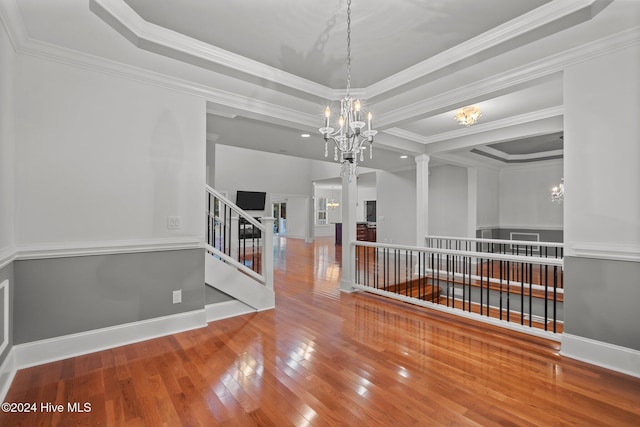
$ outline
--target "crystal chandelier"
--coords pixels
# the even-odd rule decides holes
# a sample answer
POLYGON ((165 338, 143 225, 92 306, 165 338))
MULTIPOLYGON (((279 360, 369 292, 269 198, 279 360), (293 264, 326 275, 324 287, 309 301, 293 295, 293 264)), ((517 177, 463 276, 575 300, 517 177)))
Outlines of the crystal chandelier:
POLYGON ((340 112, 337 130, 330 126, 331 112, 330 108, 326 106, 324 127, 318 129, 325 139, 325 157, 328 157, 328 144, 331 140, 334 144, 334 161, 342 162, 341 177, 348 177, 350 182, 353 177, 358 175, 358 156, 360 162, 364 162, 364 151, 368 142, 370 158, 372 158, 372 144, 377 131, 371 128, 372 118, 371 111, 367 116, 367 122, 362 121, 361 101, 350 96, 351 76, 351 0, 347 0, 347 79, 346 96, 340 100, 340 112))
POLYGON ((461 125, 470 126, 476 123, 483 113, 475 106, 470 106, 461 109, 453 118, 461 125))
POLYGON ((564 200, 564 188, 563 179, 561 179, 561 183, 557 186, 554 186, 551 190, 551 200, 554 202, 559 204, 563 204, 564 200))

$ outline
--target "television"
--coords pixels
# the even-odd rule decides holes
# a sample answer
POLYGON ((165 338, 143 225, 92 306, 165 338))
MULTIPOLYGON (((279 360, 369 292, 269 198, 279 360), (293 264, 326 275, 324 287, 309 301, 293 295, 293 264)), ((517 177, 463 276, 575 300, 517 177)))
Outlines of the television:
POLYGON ((265 206, 266 192, 244 191, 237 191, 236 198, 236 203, 241 209, 246 210, 264 210, 265 206))

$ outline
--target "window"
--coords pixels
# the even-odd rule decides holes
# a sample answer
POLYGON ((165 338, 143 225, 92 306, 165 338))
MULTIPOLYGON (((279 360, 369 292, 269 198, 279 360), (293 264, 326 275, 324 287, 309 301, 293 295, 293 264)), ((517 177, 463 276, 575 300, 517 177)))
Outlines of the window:
POLYGON ((318 201, 316 209, 316 224, 319 225, 326 225, 327 223, 327 198, 318 198, 318 201))

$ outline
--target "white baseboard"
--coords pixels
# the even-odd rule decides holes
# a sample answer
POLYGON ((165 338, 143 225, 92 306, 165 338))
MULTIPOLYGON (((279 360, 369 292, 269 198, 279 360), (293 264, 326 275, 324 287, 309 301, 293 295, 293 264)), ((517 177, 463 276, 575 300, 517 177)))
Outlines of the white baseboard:
POLYGON ((564 333, 562 337, 560 355, 582 361, 591 364, 640 378, 640 351, 612 344, 591 339, 564 333))
POLYGON ((233 300, 210 304, 205 306, 206 318, 207 323, 228 318, 256 312, 256 310, 249 306, 237 300, 233 300))
POLYGON ((14 377, 17 370, 15 366, 15 355, 13 347, 8 353, 5 359, 0 367, 0 402, 4 402, 7 393, 10 387, 14 377))
POLYGON ((125 324, 74 334, 17 345, 13 347, 16 370, 52 362, 146 340, 181 332, 206 326, 205 311, 201 309, 188 312, 125 324))

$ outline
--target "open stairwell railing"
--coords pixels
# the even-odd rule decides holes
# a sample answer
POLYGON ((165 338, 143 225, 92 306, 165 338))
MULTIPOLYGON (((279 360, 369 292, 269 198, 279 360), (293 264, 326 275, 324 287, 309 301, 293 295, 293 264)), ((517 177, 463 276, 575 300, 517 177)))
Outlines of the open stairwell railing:
POLYGON ((273 290, 273 250, 266 250, 273 247, 273 218, 256 219, 229 200, 223 195, 211 187, 206 185, 206 242, 205 247, 208 253, 235 267, 250 277, 273 290))
POLYGON ((563 243, 522 240, 495 239, 440 236, 435 236, 429 235, 425 237, 425 246, 432 248, 484 252, 489 253, 532 256, 537 256, 545 258, 552 258, 563 259, 563 243))
POLYGON ((356 241, 351 244, 355 246, 355 288, 411 303, 552 339, 558 339, 563 329, 563 260, 555 257, 543 257, 530 254, 523 255, 426 247, 407 246, 356 241))

